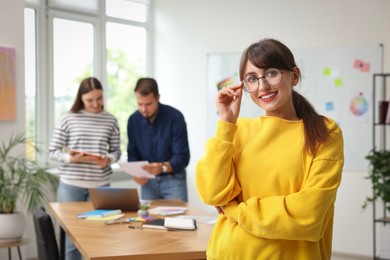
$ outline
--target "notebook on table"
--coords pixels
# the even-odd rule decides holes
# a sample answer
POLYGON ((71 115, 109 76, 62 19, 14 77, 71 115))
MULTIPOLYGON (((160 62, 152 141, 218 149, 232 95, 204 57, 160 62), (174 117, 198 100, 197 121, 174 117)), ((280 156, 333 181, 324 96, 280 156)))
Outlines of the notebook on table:
POLYGON ((142 225, 143 228, 151 229, 172 230, 195 230, 197 229, 196 220, 194 219, 176 218, 166 217, 163 219, 157 219, 150 221, 147 222, 142 225))
POLYGON ((137 211, 139 207, 140 202, 138 192, 136 188, 122 188, 102 187, 97 188, 88 188, 89 192, 94 209, 119 209, 123 211, 137 211))

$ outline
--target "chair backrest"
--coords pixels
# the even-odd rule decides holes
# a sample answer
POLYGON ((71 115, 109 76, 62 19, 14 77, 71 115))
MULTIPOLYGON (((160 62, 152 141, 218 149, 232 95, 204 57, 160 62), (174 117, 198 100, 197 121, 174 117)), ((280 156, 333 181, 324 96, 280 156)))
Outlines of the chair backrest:
POLYGON ((33 218, 36 236, 36 240, 38 252, 38 260, 60 260, 58 247, 55 234, 52 220, 50 216, 43 207, 39 207, 34 210, 33 214, 33 218))

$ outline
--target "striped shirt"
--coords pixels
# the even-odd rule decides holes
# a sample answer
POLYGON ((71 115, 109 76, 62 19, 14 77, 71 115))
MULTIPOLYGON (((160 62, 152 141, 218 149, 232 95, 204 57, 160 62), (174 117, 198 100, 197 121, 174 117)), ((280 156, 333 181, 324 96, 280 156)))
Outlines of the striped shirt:
POLYGON ((116 162, 121 157, 120 142, 120 132, 118 123, 115 117, 106 111, 98 114, 90 113, 84 111, 80 111, 75 113, 71 112, 64 115, 59 124, 55 129, 53 135, 49 149, 49 158, 60 162, 59 173, 61 181, 67 184, 85 188, 102 186, 109 184, 113 173, 110 165, 104 168, 100 168, 96 163, 70 163, 70 156, 65 150, 65 148, 74 149, 107 156, 111 159, 111 163, 116 162))

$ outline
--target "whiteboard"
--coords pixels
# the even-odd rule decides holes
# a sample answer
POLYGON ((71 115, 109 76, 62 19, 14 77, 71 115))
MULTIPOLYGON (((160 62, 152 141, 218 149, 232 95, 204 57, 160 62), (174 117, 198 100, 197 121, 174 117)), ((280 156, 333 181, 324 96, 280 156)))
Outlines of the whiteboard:
MULTIPOLYGON (((298 66, 301 70, 302 76, 302 81, 295 89, 308 99, 320 114, 330 117, 335 120, 343 131, 345 161, 344 170, 359 171, 368 171, 368 161, 364 158, 372 148, 372 86, 374 73, 382 73, 382 60, 383 52, 381 43, 376 45, 345 47, 300 49, 292 50, 298 66)), ((228 84, 239 82, 239 66, 241 53, 216 53, 208 55, 208 72, 207 137, 214 136, 218 116, 214 101, 218 92, 218 88, 228 84)), ((240 117, 256 117, 264 114, 261 108, 257 107, 250 98, 249 94, 244 94, 241 109, 240 117)))

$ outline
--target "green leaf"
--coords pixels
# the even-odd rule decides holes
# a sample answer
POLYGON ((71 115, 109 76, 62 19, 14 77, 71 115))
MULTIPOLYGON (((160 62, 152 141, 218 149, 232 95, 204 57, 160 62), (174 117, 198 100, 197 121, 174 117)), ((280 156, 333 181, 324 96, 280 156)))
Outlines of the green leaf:
MULTIPOLYGON (((58 180, 57 176, 51 174, 43 167, 39 166, 37 162, 28 160, 22 155, 17 155, 14 149, 21 145, 30 145, 34 144, 23 135, 25 134, 17 134, 11 136, 8 142, 3 142, 0 146, 0 213, 13 213, 15 210, 17 202, 27 203, 28 208, 28 212, 32 212, 35 207, 43 205, 48 202, 48 194, 47 189, 55 191, 58 185, 58 180)), ((31 147, 38 153, 40 152, 35 146, 31 147)))
MULTIPOLYGON (((367 197, 366 200, 362 206, 363 210, 367 207, 368 203, 371 203, 379 199, 385 203, 390 203, 390 150, 374 150, 374 149, 369 152, 365 158, 369 161, 369 174, 366 178, 371 180, 373 192, 373 197, 367 197)), ((390 209, 390 206, 387 208, 390 209)))

